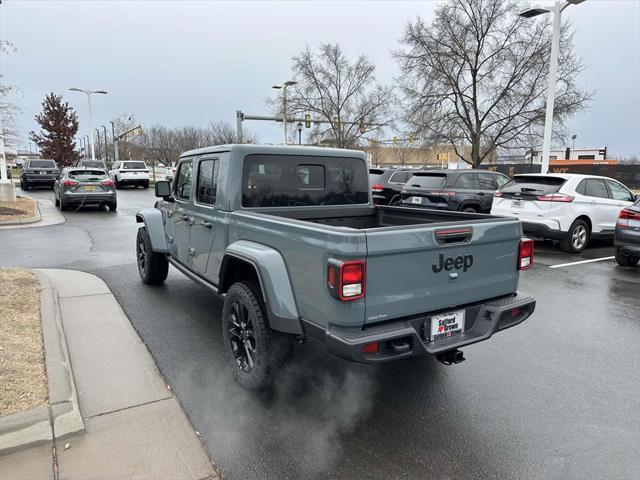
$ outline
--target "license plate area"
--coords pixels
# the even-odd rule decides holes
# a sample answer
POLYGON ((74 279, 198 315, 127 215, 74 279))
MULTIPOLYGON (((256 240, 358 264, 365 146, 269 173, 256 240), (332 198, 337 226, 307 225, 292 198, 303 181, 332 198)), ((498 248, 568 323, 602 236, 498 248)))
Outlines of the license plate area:
POLYGON ((416 204, 422 204, 422 199, 421 197, 417 197, 413 196, 412 198, 411 196, 411 203, 416 204))
POLYGON ((96 186, 83 186, 83 190, 86 191, 95 191, 96 186))
POLYGON ((432 315, 430 323, 430 334, 429 338, 432 342, 457 335, 464 332, 465 324, 465 310, 461 310, 433 316, 432 315))
POLYGON ((512 200, 511 205, 512 208, 520 208, 520 209, 524 208, 524 201, 522 200, 512 200))

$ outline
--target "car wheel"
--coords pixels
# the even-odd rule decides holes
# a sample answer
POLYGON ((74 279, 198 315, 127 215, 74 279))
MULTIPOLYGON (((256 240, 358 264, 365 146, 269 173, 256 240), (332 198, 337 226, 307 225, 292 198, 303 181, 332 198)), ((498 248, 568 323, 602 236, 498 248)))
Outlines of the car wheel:
POLYGON ((468 213, 479 213, 477 209, 474 207, 466 207, 461 211, 468 213))
POLYGON ((67 205, 61 197, 58 203, 61 212, 62 211, 66 211, 67 209, 67 205))
POLYGON ((112 202, 108 203, 108 206, 109 210, 113 212, 117 210, 117 201, 112 202))
POLYGON ((578 253, 582 252, 589 242, 590 234, 589 228, 587 224, 584 220, 578 219, 573 222, 573 223, 569 229, 567 236, 559 243, 562 250, 568 253, 578 253))
POLYGON ((55 205, 57 207, 61 206, 60 205, 60 202, 58 198, 54 195, 55 205))
POLYGON ((148 189, 149 187, 149 182, 145 182, 143 185, 143 188, 148 189))
POLYGON ((222 315, 222 334, 227 347, 234 378, 244 387, 251 390, 263 389, 271 385, 279 366, 283 363, 292 346, 292 336, 272 330, 267 324, 265 306, 258 289, 248 282, 237 282, 230 287, 225 297, 222 315))
POLYGON ((150 238, 145 226, 138 230, 136 244, 137 263, 140 276, 143 282, 150 285, 159 285, 164 282, 168 274, 168 260, 164 254, 153 252, 151 245, 150 238))
POLYGON ((637 265, 640 260, 640 257, 631 255, 625 255, 622 250, 618 248, 615 252, 615 257, 616 261, 620 266, 627 267, 633 267, 637 265))
POLYGON ((22 190, 26 191, 29 190, 29 186, 27 182, 23 183, 21 182, 20 186, 22 190))
POLYGON ((119 181, 117 176, 115 176, 115 180, 114 181, 115 187, 116 189, 120 189, 121 188, 121 184, 120 181, 119 181))

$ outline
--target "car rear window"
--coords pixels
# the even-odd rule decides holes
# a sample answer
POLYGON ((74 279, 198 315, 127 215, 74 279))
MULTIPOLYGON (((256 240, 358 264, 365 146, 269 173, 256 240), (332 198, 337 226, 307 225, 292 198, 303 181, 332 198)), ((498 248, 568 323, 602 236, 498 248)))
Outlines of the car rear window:
POLYGON ((144 162, 124 162, 122 166, 122 168, 128 170, 141 169, 145 169, 147 168, 144 162))
POLYGON ((29 168, 43 168, 52 169, 56 168, 56 163, 52 160, 30 160, 29 163, 29 168))
POLYGON ((412 187, 441 189, 444 185, 447 178, 447 174, 443 173, 415 173, 408 181, 406 185, 412 187))
POLYGON ((81 170, 70 170, 68 174, 69 178, 77 180, 102 179, 107 177, 106 173, 103 170, 95 169, 85 169, 81 170))
POLYGON ((244 207, 271 207, 362 204, 369 203, 369 186, 367 182, 366 164, 363 160, 356 158, 268 155, 262 154, 247 155, 244 162, 242 203, 244 207))
POLYGON ((407 182, 412 176, 412 172, 406 171, 401 171, 393 173, 389 179, 389 183, 396 183, 403 184, 407 182))
POLYGON ((91 160, 87 161, 83 161, 82 160, 81 165, 87 167, 100 168, 104 168, 104 164, 100 161, 96 161, 91 160))
POLYGON ((541 192, 544 194, 556 193, 566 181, 566 178, 551 176, 539 176, 517 175, 512 180, 504 185, 501 189, 502 191, 511 192, 523 192, 530 191, 541 192))
POLYGON ((385 173, 385 169, 369 169, 369 176, 370 182, 371 184, 378 183, 380 182, 385 173))

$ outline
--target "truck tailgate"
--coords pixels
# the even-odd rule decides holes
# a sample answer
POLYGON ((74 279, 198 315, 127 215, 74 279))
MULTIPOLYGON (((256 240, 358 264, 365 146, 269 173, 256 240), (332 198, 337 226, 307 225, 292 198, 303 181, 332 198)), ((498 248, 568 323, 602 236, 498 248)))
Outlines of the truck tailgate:
POLYGON ((365 230, 367 242, 366 307, 365 324, 371 324, 387 320, 452 308, 457 306, 489 299, 516 292, 518 284, 517 258, 521 232, 520 222, 502 219, 467 221, 456 224, 425 225, 365 230))

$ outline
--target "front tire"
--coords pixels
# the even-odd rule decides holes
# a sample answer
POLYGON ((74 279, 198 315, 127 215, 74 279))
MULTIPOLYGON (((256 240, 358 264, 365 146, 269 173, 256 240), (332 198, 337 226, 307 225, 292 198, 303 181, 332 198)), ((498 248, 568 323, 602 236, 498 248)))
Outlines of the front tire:
POLYGON ((627 267, 635 267, 638 263, 640 261, 640 257, 631 255, 625 255, 621 249, 617 248, 615 252, 615 257, 616 261, 620 266, 627 267))
POLYGON ((269 387, 272 383, 279 366, 283 363, 292 346, 292 336, 274 331, 268 326, 265 305, 258 289, 248 282, 239 282, 232 285, 226 294, 222 314, 222 332, 224 341, 227 347, 234 378, 245 388, 251 390, 259 390, 269 387))
POLYGON ((569 229, 567 236, 561 240, 560 245, 561 249, 566 252, 576 254, 582 252, 586 247, 590 238, 590 231, 587 224, 584 220, 578 219, 573 222, 573 223, 569 229))
POLYGON ((141 227, 137 232, 136 248, 138 271, 143 283, 150 285, 159 285, 164 282, 168 274, 168 260, 164 254, 153 252, 151 245, 150 238, 148 233, 146 227, 141 227))

